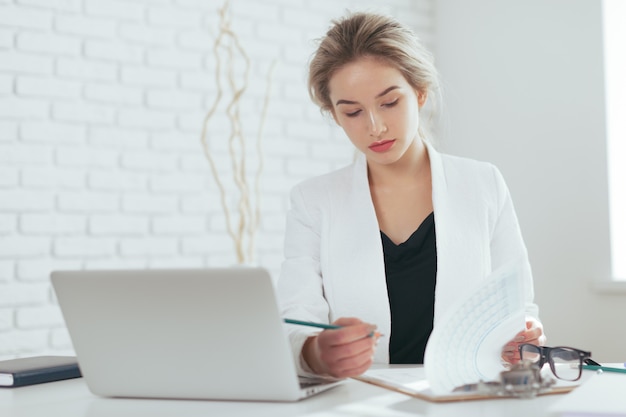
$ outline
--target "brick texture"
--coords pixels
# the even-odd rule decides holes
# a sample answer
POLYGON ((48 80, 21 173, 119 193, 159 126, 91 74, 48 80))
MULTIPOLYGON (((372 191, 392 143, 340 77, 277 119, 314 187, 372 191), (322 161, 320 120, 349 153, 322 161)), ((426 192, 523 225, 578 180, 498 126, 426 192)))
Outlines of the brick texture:
MULTIPOLYGON (((52 270, 67 269, 198 267, 234 265, 233 244, 227 233, 218 190, 200 141, 205 116, 217 95, 213 44, 219 21, 217 10, 221 2, 194 0, 0 0, 0 358, 48 353, 69 354, 73 350, 48 279, 52 270)), ((305 83, 307 62, 317 39, 326 31, 330 20, 349 10, 382 10, 399 16, 427 40, 434 36, 431 0, 373 0, 237 0, 231 2, 231 23, 250 60, 248 87, 242 98, 242 128, 247 140, 248 181, 253 184, 255 168, 259 161, 255 146, 269 67, 275 62, 269 107, 262 139, 265 166, 261 183, 261 227, 256 237, 257 261, 276 276, 280 268, 285 218, 290 187, 301 180, 351 162, 353 148, 328 118, 323 118, 308 97, 305 83)), ((222 72, 223 98, 217 114, 207 126, 211 151, 232 207, 237 200, 228 143, 231 127, 225 111, 230 89, 222 72)), ((237 83, 243 75, 242 59, 234 65, 237 83)))

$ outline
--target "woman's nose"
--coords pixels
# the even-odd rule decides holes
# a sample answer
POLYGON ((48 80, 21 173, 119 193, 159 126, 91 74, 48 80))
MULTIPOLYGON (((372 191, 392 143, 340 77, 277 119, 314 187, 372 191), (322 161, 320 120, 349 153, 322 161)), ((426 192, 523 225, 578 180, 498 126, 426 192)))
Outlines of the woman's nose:
POLYGON ((370 135, 374 137, 378 137, 386 131, 386 127, 383 118, 371 110, 369 113, 369 127, 370 135))

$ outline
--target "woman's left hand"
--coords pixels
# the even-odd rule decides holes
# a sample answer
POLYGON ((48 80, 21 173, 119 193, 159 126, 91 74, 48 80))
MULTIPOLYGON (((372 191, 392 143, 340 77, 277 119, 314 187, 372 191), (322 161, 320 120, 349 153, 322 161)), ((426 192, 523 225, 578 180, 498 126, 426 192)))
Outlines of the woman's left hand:
POLYGON ((546 337, 543 332, 543 326, 539 321, 533 318, 527 318, 526 323, 526 329, 520 332, 502 348, 502 359, 511 364, 515 364, 520 361, 519 348, 519 344, 528 343, 540 346, 544 345, 546 341, 546 337))

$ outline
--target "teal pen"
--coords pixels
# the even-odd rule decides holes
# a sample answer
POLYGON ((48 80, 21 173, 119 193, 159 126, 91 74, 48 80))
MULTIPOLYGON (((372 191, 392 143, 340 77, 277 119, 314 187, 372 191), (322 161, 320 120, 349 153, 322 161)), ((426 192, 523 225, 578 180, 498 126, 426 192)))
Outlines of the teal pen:
POLYGON ((604 372, 626 373, 626 368, 617 368, 604 366, 588 365, 584 365, 583 364, 582 369, 591 370, 600 370, 604 372))
POLYGON ((285 318, 283 322, 290 324, 300 325, 325 329, 338 329, 342 327, 340 326, 330 324, 318 323, 306 321, 297 320, 285 318))
MULTIPOLYGON (((300 325, 325 329, 338 329, 342 327, 342 326, 320 323, 305 321, 298 320, 285 318, 283 322, 290 324, 300 325)), ((370 337, 377 336, 375 337, 380 337, 383 335, 378 332, 370 332, 370 337)))

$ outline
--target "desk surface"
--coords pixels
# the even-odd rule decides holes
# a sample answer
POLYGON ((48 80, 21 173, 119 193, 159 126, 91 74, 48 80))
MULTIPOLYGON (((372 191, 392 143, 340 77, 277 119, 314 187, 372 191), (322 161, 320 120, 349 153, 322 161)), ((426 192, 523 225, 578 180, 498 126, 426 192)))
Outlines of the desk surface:
POLYGON ((319 417, 346 417, 361 416, 394 417, 419 416, 456 417, 460 416, 503 417, 534 417, 549 416, 547 409, 563 396, 559 395, 542 396, 532 399, 504 399, 434 404, 355 380, 347 380, 344 384, 313 397, 294 403, 209 401, 128 399, 101 398, 90 393, 83 379, 76 379, 11 389, 0 389, 0 417, 94 417, 98 416, 135 417, 185 416, 190 417, 222 416, 237 417, 249 416, 260 417, 296 417, 300 416, 319 417))

